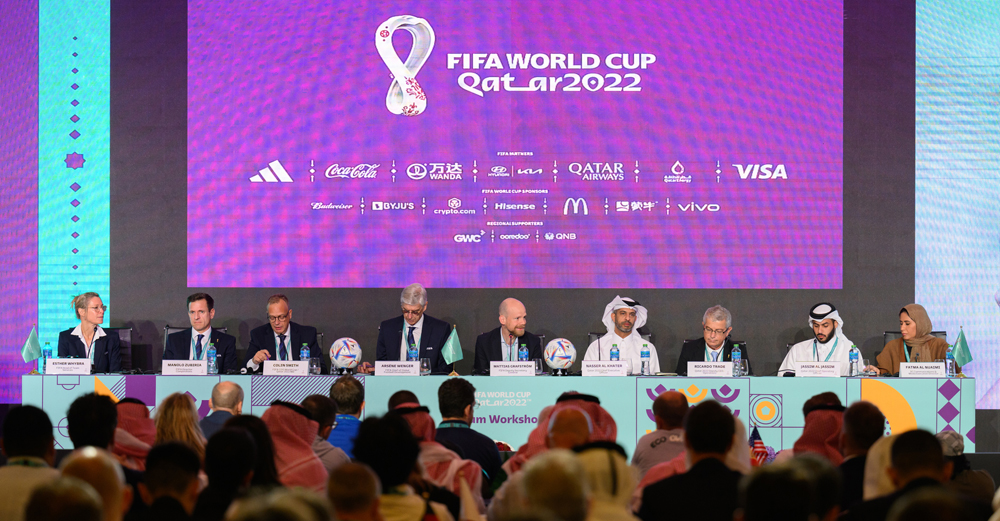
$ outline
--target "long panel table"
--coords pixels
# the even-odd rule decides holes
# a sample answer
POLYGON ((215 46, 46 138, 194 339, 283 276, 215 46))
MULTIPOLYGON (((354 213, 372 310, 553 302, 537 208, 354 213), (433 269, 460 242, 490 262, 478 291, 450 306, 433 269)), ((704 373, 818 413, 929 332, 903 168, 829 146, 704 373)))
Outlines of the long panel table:
MULTIPOLYGON (((887 431, 900 432, 919 427, 935 433, 947 430, 955 430, 965 437, 966 452, 975 452, 975 380, 970 378, 789 378, 767 377, 722 378, 649 377, 466 377, 476 388, 477 405, 475 429, 497 440, 505 441, 515 448, 525 442, 543 408, 554 403, 561 393, 572 390, 597 396, 616 421, 619 441, 631 455, 638 438, 655 428, 651 408, 656 395, 671 388, 684 393, 692 405, 711 398, 725 405, 751 429, 757 426, 765 444, 777 450, 791 447, 803 430, 802 404, 813 395, 828 391, 836 393, 845 405, 863 399, 875 403, 887 417, 887 431)), ((172 392, 187 392, 196 401, 201 416, 207 415, 212 387, 221 380, 234 381, 245 390, 244 412, 261 415, 275 399, 298 402, 310 394, 327 394, 336 376, 279 377, 267 376, 182 376, 124 375, 61 376, 26 375, 22 377, 22 402, 46 409, 56 428, 56 448, 72 448, 66 432, 65 416, 70 403, 79 395, 94 391, 117 398, 138 398, 152 408, 172 392)), ((403 389, 413 391, 438 421, 437 389, 446 376, 401 377, 397 376, 357 376, 366 388, 366 415, 385 414, 389 396, 403 389)))

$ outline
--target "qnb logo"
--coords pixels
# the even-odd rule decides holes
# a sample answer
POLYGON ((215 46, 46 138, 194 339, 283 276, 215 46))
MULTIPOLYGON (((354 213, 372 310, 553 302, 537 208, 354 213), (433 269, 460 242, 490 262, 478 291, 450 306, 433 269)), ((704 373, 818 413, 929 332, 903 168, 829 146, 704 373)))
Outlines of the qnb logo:
POLYGON ((571 197, 566 199, 563 209, 563 215, 568 215, 572 204, 572 214, 579 214, 582 208, 583 215, 589 215, 589 209, 586 200, 583 198, 573 198, 571 197))
POLYGON ((577 233, 558 233, 548 232, 543 236, 547 240, 577 240, 577 233))
POLYGON ((269 163, 267 168, 260 169, 258 174, 251 177, 249 181, 256 183, 264 182, 271 183, 275 183, 279 182, 284 183, 290 183, 294 182, 293 180, 278 159, 269 163))
POLYGON ((458 234, 454 235, 453 240, 457 243, 482 243, 482 238, 485 234, 485 231, 481 230, 479 234, 458 234))
POLYGON ((785 164, 775 164, 732 164, 733 167, 736 168, 741 179, 759 179, 763 180, 770 179, 788 179, 785 164))

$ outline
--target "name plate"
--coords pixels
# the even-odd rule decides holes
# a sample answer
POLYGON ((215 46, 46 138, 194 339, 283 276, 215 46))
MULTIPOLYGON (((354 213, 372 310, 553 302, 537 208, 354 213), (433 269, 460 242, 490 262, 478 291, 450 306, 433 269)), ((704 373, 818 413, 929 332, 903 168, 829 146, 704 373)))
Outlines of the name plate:
POLYGON ((45 373, 51 375, 91 375, 91 362, 89 359, 77 358, 51 358, 46 361, 45 373))
POLYGON ((402 376, 419 376, 419 361, 375 361, 375 375, 381 376, 385 375, 402 376))
POLYGON ((628 376, 626 365, 626 361, 606 361, 584 360, 582 363, 582 375, 586 377, 593 376, 628 376))
POLYGON ((795 362, 795 377, 840 377, 840 362, 795 362))
POLYGON ((179 376, 202 375, 207 375, 207 361, 199 360, 162 360, 162 375, 167 376, 179 376))
POLYGON ((266 376, 309 376, 309 361, 277 361, 265 360, 263 363, 263 374, 266 376))
POLYGON ((921 377, 938 377, 942 378, 946 376, 945 364, 941 362, 917 362, 905 363, 900 363, 900 372, 899 376, 902 378, 921 377))
POLYGON ((688 377, 733 377, 733 362, 718 362, 688 361, 688 377))
POLYGON ((535 376, 535 364, 531 361, 490 361, 490 376, 535 376))

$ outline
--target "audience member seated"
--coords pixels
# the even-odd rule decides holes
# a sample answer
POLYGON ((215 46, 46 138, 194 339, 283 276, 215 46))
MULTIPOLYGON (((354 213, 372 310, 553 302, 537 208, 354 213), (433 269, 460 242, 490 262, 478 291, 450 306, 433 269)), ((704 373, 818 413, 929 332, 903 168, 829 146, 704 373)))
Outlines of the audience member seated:
POLYGON ((897 490, 888 472, 891 465, 891 447, 898 435, 890 435, 878 439, 869 449, 866 459, 863 487, 863 500, 867 500, 888 495, 897 490))
POLYGON ((329 521, 333 519, 331 510, 325 498, 312 491, 301 489, 293 489, 289 490, 277 489, 265 494, 259 494, 235 502, 232 510, 227 518, 228 521, 329 521))
POLYGON ((334 510, 335 518, 339 521, 383 521, 379 506, 379 499, 381 491, 377 475, 366 465, 358 463, 349 462, 332 471, 329 478, 327 488, 327 496, 334 510))
POLYGON ((240 415, 232 418, 225 423, 224 428, 231 428, 243 430, 251 436, 254 442, 257 457, 253 469, 252 478, 250 482, 251 487, 266 490, 283 486, 279 479, 275 459, 275 450, 272 438, 267 426, 260 417, 249 415, 240 415))
POLYGON ((407 481, 417 461, 420 448, 406 421, 396 415, 391 414, 381 418, 369 418, 361 423, 354 446, 355 459, 359 462, 368 465, 378 476, 382 491, 379 503, 380 512, 386 521, 419 521, 432 514, 440 521, 450 521, 454 519, 445 506, 422 498, 414 493, 413 488, 408 485, 407 481))
POLYGON ((971 469, 970 462, 964 454, 964 441, 962 435, 954 431, 945 431, 936 435, 942 446, 944 456, 952 463, 953 469, 950 480, 945 484, 949 489, 957 494, 974 498, 991 503, 996 489, 993 479, 987 471, 971 469))
POLYGON ((102 502, 102 520, 107 521, 121 521, 129 507, 132 501, 134 489, 126 483, 124 474, 120 465, 108 451, 89 446, 82 449, 78 449, 62 460, 60 468, 62 475, 80 479, 91 485, 101 498, 102 502))
POLYGON ((133 398, 122 398, 117 404, 118 427, 116 429, 114 437, 113 453, 122 465, 128 468, 140 471, 145 469, 145 459, 150 449, 155 442, 156 432, 154 421, 150 418, 149 409, 143 401, 133 398))
POLYGON ((791 451, 785 450, 781 451, 776 458, 775 462, 782 462, 796 455, 808 452, 815 453, 829 460, 835 465, 839 465, 843 459, 839 449, 839 443, 842 427, 842 417, 844 409, 838 396, 831 392, 825 392, 814 396, 805 402, 803 406, 804 428, 802 433, 795 443, 791 451))
POLYGON ((353 458, 353 441, 356 436, 365 402, 365 393, 364 386, 354 376, 346 375, 338 378, 331 386, 329 393, 330 398, 336 403, 338 412, 335 424, 327 439, 333 446, 341 449, 349 458, 353 458))
POLYGON ((839 471, 825 458, 815 453, 806 453, 795 457, 787 464, 792 468, 796 469, 805 475, 810 486, 810 517, 819 521, 835 521, 841 513, 839 505, 842 483, 839 471))
POLYGON ((249 489, 257 459, 257 447, 247 430, 232 427, 220 429, 206 444, 205 469, 208 479, 208 486, 199 494, 192 518, 199 521, 221 521, 233 500, 243 495, 249 489))
POLYGON ((391 411, 403 403, 415 403, 419 404, 419 400, 413 392, 406 390, 401 390, 392 394, 387 402, 388 410, 391 411))
POLYGON ((808 521, 820 519, 814 516, 811 499, 815 488, 802 468, 793 464, 794 459, 784 462, 756 468, 741 480, 739 490, 739 505, 734 516, 734 521, 769 521, 777 519, 784 521, 808 521))
POLYGON ((438 404, 442 419, 437 428, 435 440, 440 443, 452 443, 460 448, 464 457, 478 463, 486 475, 487 483, 496 478, 500 470, 501 460, 495 441, 471 428, 474 423, 474 410, 476 406, 475 387, 467 380, 460 378, 451 378, 442 383, 438 390, 438 404))
MULTIPOLYGON (((26 505, 24 517, 25 521, 101 521, 103 518, 101 498, 91 485, 81 480, 71 477, 59 477, 54 480, 40 485, 33 491, 26 505)), ((5 517, 2 519, 18 519, 5 517)))
POLYGON ((199 424, 205 439, 210 440, 212 435, 223 427, 223 426, 231 417, 241 415, 244 396, 244 392, 238 384, 230 381, 221 381, 213 387, 210 399, 210 406, 211 412, 204 418, 200 420, 199 424))
POLYGON ((589 508, 588 520, 599 521, 636 521, 629 507, 631 497, 636 485, 633 469, 629 465, 623 448, 619 444, 608 442, 597 442, 579 446, 573 449, 584 469, 591 501, 589 508))
POLYGON ((847 408, 843 414, 843 422, 840 440, 840 449, 844 459, 839 468, 842 480, 840 506, 843 511, 848 510, 853 504, 862 501, 865 470, 868 452, 871 446, 884 436, 885 418, 876 405, 866 401, 857 401, 847 408))
POLYGON ((189 519, 194 510, 199 494, 199 471, 202 463, 197 454, 186 444, 175 442, 156 445, 149 453, 143 482, 138 487, 143 500, 149 507, 148 519, 155 521, 164 521, 189 519))
POLYGON ((727 453, 734 442, 735 421, 728 409, 714 401, 704 401, 690 409, 684 420, 685 446, 692 467, 686 472, 655 483, 645 488, 638 516, 645 521, 658 521, 672 519, 689 519, 731 521, 735 509, 738 484, 742 474, 728 468, 724 462, 727 453))
POLYGON ((902 497, 888 513, 887 521, 976 521, 977 517, 962 503, 960 498, 947 491, 934 488, 923 488, 902 497))
POLYGON ((584 521, 587 517, 591 499, 586 478, 586 471, 577 457, 570 451, 563 449, 553 449, 528 462, 524 469, 521 481, 521 493, 524 498, 524 508, 529 511, 539 511, 550 513, 557 519, 564 521, 584 521))
POLYGON ((327 396, 317 394, 306 397, 302 403, 302 407, 307 410, 319 425, 318 433, 312 444, 313 451, 320 459, 328 473, 343 464, 349 462, 349 457, 340 449, 335 447, 326 440, 335 425, 335 419, 337 415, 337 407, 335 402, 327 396))
POLYGON ((187 393, 173 393, 165 398, 156 409, 155 423, 156 429, 156 445, 171 442, 179 442, 188 445, 198 456, 201 462, 204 458, 205 439, 199 424, 199 416, 193 399, 187 393))
POLYGON ((639 480, 655 465, 672 460, 684 451, 683 438, 683 419, 689 408, 686 396, 677 391, 665 391, 657 397, 653 404, 652 409, 657 429, 645 435, 637 441, 636 448, 632 460, 632 465, 637 469, 639 480))
POLYGON ((299 486, 316 491, 324 491, 328 475, 322 463, 312 449, 313 443, 318 434, 319 424, 312 419, 308 411, 296 404, 280 401, 274 401, 261 418, 267 426, 274 443, 276 465, 280 481, 287 487, 299 486))
POLYGON ((7 465, 0 468, 0 488, 3 492, 3 500, 0 504, 0 519, 14 521, 18 521, 23 518, 25 507, 32 493, 37 487, 56 480, 59 476, 59 472, 53 468, 56 454, 51 421, 43 410, 30 405, 16 406, 6 414, 3 426, 3 436, 0 440, 0 448, 7 459, 7 465))

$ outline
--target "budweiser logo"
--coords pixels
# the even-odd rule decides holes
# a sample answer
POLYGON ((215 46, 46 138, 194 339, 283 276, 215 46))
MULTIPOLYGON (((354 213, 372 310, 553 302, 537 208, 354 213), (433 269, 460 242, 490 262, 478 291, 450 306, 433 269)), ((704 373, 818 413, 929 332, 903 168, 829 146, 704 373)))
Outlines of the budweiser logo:
POLYGON ((373 179, 377 177, 377 169, 381 164, 359 164, 355 166, 346 166, 342 167, 338 164, 332 164, 327 169, 325 173, 325 177, 330 178, 368 178, 373 179))

